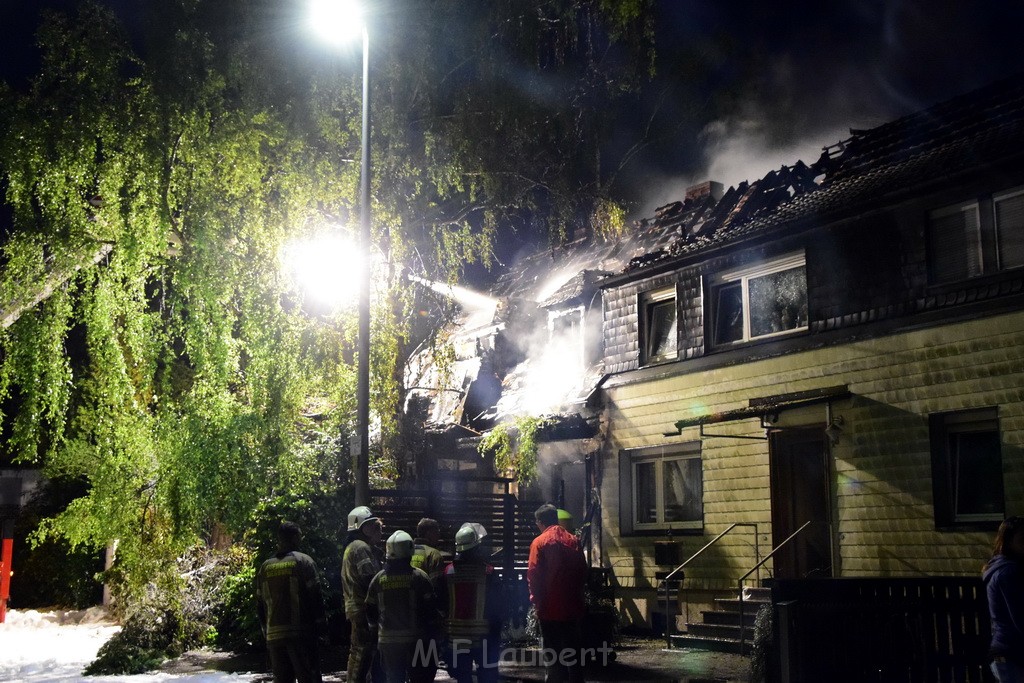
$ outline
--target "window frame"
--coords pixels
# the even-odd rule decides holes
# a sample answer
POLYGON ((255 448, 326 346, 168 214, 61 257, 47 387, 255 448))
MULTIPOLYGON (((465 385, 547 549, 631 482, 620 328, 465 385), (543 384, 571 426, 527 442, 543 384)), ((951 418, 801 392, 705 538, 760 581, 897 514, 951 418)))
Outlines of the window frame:
MULTIPOLYGON (((711 321, 710 330, 711 349, 723 349, 806 332, 809 328, 809 314, 803 324, 787 330, 781 330, 755 336, 752 335, 752 319, 750 305, 750 281, 773 274, 799 269, 803 269, 804 295, 807 296, 806 253, 802 250, 773 258, 769 260, 718 273, 710 278, 709 287, 709 309, 707 319, 711 321), (726 287, 734 287, 738 283, 740 287, 740 305, 742 309, 742 330, 740 338, 727 341, 719 341, 719 316, 722 310, 720 294, 726 287)), ((809 301, 804 301, 805 310, 809 309, 809 301)))
POLYGON ((997 205, 1001 202, 1018 197, 1024 196, 1024 186, 1018 186, 993 194, 992 199, 992 221, 994 240, 996 250, 995 267, 998 272, 1024 267, 1024 263, 1012 265, 1004 265, 1004 257, 1001 236, 1001 229, 998 218, 997 205))
MULTIPOLYGON (((976 194, 956 203, 945 204, 926 210, 924 218, 925 259, 927 270, 928 286, 940 288, 963 283, 977 278, 995 275, 1024 267, 1024 247, 1021 248, 1022 256, 1019 263, 1004 265, 1006 258, 1002 238, 1009 234, 999 223, 997 209, 1000 203, 1024 195, 1024 185, 1016 185, 996 192, 976 194), (977 267, 972 271, 970 262, 956 264, 967 272, 967 276, 961 277, 956 273, 947 274, 940 271, 937 253, 940 247, 933 225, 936 219, 962 212, 973 208, 977 226, 975 235, 965 237, 970 248, 976 251, 977 267)), ((1017 240, 1024 242, 1024 234, 1017 240)), ((1024 225, 1017 229, 1024 232, 1024 225)))
POLYGON ((936 528, 940 530, 995 530, 1003 519, 1006 511, 1005 488, 1005 471, 1003 463, 1002 440, 997 407, 986 407, 935 413, 929 415, 929 440, 932 462, 933 506, 936 528), (950 436, 957 434, 990 434, 994 434, 996 441, 996 456, 999 472, 998 481, 984 488, 993 490, 994 497, 998 499, 999 510, 988 513, 961 513, 957 510, 959 490, 954 454, 950 448, 950 436))
POLYGON ((705 505, 704 470, 700 441, 695 441, 665 446, 657 446, 620 450, 619 502, 620 532, 625 535, 660 535, 666 532, 689 534, 702 534, 704 529, 705 505), (665 463, 696 460, 698 464, 697 470, 700 474, 699 516, 694 520, 666 522, 664 518, 666 509, 664 499, 665 463), (639 522, 636 507, 638 499, 637 489, 638 483, 637 466, 655 463, 656 522, 639 522))
POLYGON ((680 341, 679 336, 679 300, 677 286, 673 284, 643 292, 638 296, 640 365, 644 366, 677 360, 679 356, 680 341), (652 327, 656 319, 651 312, 671 301, 674 314, 675 337, 672 351, 664 353, 656 353, 653 347, 654 335, 652 335, 652 327))

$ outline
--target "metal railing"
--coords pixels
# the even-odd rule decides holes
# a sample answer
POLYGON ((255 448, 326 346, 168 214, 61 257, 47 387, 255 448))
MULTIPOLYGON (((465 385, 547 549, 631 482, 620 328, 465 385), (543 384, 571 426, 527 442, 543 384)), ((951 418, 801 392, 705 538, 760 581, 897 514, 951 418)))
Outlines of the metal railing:
MULTIPOLYGON (((755 571, 759 571, 760 567, 772 557, 775 553, 786 545, 813 522, 807 521, 803 525, 784 540, 762 559, 751 569, 738 580, 739 616, 740 654, 744 654, 745 644, 744 613, 744 606, 743 585, 745 580, 755 571)), ((758 582, 760 582, 760 574, 758 574, 758 582)))
MULTIPOLYGON (((670 572, 662 581, 665 591, 664 601, 665 615, 665 631, 666 645, 670 647, 672 634, 675 620, 669 605, 670 597, 670 582, 677 574, 682 573, 680 580, 680 590, 684 590, 681 583, 685 577, 683 570, 687 565, 737 527, 754 527, 754 539, 755 557, 760 560, 757 527, 757 523, 733 523, 726 529, 670 572)), ((759 561, 754 569, 759 569, 763 561, 759 561)), ((748 572, 745 578, 752 572, 748 572)))

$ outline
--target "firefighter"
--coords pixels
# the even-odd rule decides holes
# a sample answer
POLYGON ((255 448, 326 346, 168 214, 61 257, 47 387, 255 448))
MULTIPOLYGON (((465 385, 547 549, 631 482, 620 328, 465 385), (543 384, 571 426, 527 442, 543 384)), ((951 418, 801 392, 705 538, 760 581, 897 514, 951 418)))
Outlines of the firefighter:
POLYGON ((274 683, 319 683, 321 679, 317 642, 326 625, 318 572, 314 561, 307 555, 298 551, 302 531, 296 524, 286 521, 281 523, 278 533, 278 552, 261 565, 257 577, 257 608, 261 627, 267 643, 274 683))
POLYGON ((386 566, 371 580, 366 599, 366 611, 371 630, 377 633, 378 650, 388 683, 405 683, 407 675, 412 683, 425 683, 433 680, 437 665, 437 652, 428 646, 428 634, 435 625, 438 617, 434 592, 427 574, 411 565, 414 547, 413 539, 408 533, 400 530, 391 535, 386 542, 386 566))
MULTIPOLYGON (((425 572, 430 580, 433 591, 438 592, 445 566, 444 558, 441 551, 437 549, 440 539, 440 527, 437 520, 423 517, 417 525, 416 535, 411 565, 425 572)), ((437 628, 428 634, 427 649, 431 652, 436 652, 442 635, 437 628)), ((426 664, 425 679, 432 681, 436 673, 438 657, 431 656, 426 664)))
POLYGON ((365 506, 358 506, 348 514, 348 534, 342 562, 341 574, 346 618, 351 622, 350 652, 347 667, 347 682, 365 683, 373 669, 373 681, 380 681, 383 677, 382 672, 374 664, 377 642, 370 632, 366 614, 366 596, 370 582, 383 566, 383 557, 378 547, 382 534, 382 522, 365 506))
POLYGON ((418 522, 417 527, 413 555, 411 562, 412 566, 420 569, 426 573, 436 588, 444 570, 444 560, 441 551, 437 549, 440 539, 440 527, 437 520, 424 517, 418 522))
POLYGON ((504 603, 498 578, 493 566, 487 563, 479 531, 471 524, 466 524, 456 533, 455 540, 457 554, 455 560, 446 567, 442 584, 442 604, 447 607, 446 630, 450 670, 459 683, 472 683, 474 662, 478 683, 495 683, 498 679, 498 664, 500 656, 500 636, 504 615, 504 603))

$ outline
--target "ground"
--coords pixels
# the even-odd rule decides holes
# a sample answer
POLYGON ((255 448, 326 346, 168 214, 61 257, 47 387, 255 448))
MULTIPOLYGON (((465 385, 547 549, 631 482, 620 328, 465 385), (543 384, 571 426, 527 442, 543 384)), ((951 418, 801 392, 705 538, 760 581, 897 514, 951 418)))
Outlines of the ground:
MULTIPOLYGON (((739 655, 704 651, 695 649, 667 650, 662 639, 623 637, 616 644, 614 661, 588 666, 586 674, 587 681, 627 681, 631 683, 673 682, 678 683, 744 683, 749 680, 749 659, 739 655)), ((213 669, 225 671, 249 671, 265 669, 265 663, 259 658, 255 659, 214 652, 204 651, 187 654, 163 667, 164 672, 181 674, 213 669)), ((501 680, 511 682, 544 681, 544 669, 535 663, 535 650, 525 648, 517 651, 515 658, 519 663, 504 662, 501 667, 501 680)), ((325 683, 345 682, 344 663, 341 658, 328 656, 324 661, 325 683)), ((436 677, 437 682, 452 681, 442 670, 436 677)), ((270 676, 258 679, 259 683, 270 682, 270 676)))

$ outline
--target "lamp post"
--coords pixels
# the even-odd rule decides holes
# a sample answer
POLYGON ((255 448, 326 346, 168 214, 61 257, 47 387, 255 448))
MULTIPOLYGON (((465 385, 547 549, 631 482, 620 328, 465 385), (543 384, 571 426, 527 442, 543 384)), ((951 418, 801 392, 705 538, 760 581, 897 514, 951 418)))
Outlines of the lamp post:
MULTIPOLYGON (((362 103, 359 246, 365 256, 372 249, 370 221, 370 187, 371 171, 370 148, 370 129, 369 33, 356 3, 349 0, 313 0, 311 13, 314 29, 332 43, 339 43, 343 37, 343 29, 347 26, 359 25, 362 41, 362 103)), ((354 455, 355 505, 369 505, 369 402, 370 310, 370 269, 368 263, 363 270, 359 286, 358 312, 357 377, 357 416, 356 423, 358 446, 354 455)))

